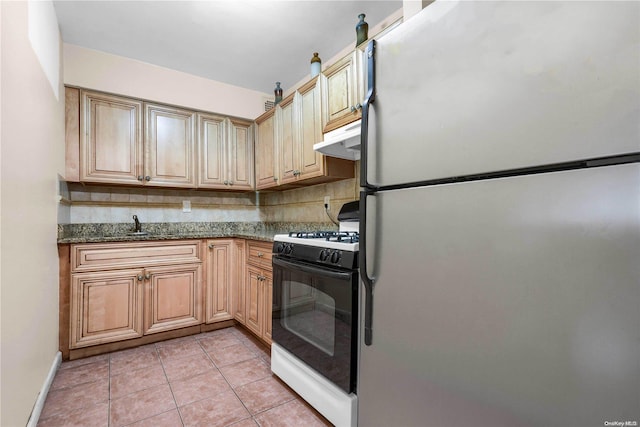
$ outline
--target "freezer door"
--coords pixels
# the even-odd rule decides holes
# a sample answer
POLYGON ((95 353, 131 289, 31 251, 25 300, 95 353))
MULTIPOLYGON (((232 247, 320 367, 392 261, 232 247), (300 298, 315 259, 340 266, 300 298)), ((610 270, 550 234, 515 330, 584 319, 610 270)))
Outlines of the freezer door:
POLYGON ((369 182, 375 185, 387 185, 558 163, 640 151, 640 3, 599 1, 471 2, 444 1, 431 4, 420 13, 378 40, 376 50, 376 95, 370 118, 369 182))
POLYGON ((412 426, 603 426, 608 421, 640 421, 640 212, 640 164, 623 165, 387 192, 369 197, 369 233, 370 273, 377 277, 374 289, 372 346, 362 345, 358 380, 359 424, 364 427, 412 426))

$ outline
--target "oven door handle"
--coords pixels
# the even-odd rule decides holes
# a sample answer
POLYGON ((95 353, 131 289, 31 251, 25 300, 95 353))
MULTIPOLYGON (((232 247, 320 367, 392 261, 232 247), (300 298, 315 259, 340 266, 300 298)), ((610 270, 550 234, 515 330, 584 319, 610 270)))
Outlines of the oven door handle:
POLYGON ((343 280, 351 280, 353 272, 341 272, 318 267, 311 265, 291 262, 273 256, 272 263, 281 267, 302 272, 313 275, 317 275, 334 279, 343 280))

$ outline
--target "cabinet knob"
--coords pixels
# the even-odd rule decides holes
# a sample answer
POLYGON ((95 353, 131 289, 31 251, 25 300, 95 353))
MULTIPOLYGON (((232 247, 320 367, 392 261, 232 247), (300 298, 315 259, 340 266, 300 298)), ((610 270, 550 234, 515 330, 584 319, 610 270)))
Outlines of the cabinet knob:
POLYGON ((146 178, 145 179, 146 181, 150 181, 151 179, 152 178, 148 175, 144 177, 146 178))
POLYGON ((277 179, 279 178, 275 177, 272 179, 277 182, 279 180, 277 179))
POLYGON ((149 274, 151 273, 146 273, 144 277, 145 277, 146 280, 149 280, 151 275, 149 274))
POLYGON ((208 245, 209 250, 210 249, 213 249, 214 247, 214 243, 213 245, 212 243, 208 245))
POLYGON ((144 277, 142 276, 144 275, 140 274, 137 276, 137 280, 140 281, 142 281, 144 277))
POLYGON ((229 183, 228 179, 227 181, 226 179, 224 182, 224 185, 228 185, 229 183))
POLYGON ((229 185, 233 185, 235 183, 233 181, 229 181, 229 185))
POLYGON ((143 181, 144 177, 141 175, 140 175, 136 178, 140 181, 143 181))
POLYGON ((355 106, 351 106, 351 112, 355 112, 363 107, 362 106, 360 103, 356 104, 355 106))
POLYGON ((260 252, 258 252, 257 256, 261 258, 264 256, 264 253, 260 252))

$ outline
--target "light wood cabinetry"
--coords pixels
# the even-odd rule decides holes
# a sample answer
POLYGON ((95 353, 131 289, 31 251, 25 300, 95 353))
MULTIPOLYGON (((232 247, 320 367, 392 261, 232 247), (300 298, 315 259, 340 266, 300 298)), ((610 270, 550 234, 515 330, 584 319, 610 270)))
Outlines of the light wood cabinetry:
POLYGON ((274 108, 265 113, 256 119, 255 167, 256 185, 256 190, 265 189, 274 187, 278 185, 278 154, 276 142, 276 132, 275 115, 276 109, 274 108))
MULTIPOLYGON (((329 163, 337 159, 327 158, 319 152, 314 151, 313 145, 323 140, 323 123, 327 121, 323 115, 321 97, 321 79, 318 77, 304 85, 298 90, 299 102, 299 144, 298 142, 299 151, 298 160, 299 158, 298 178, 302 180, 318 176, 323 175, 325 171, 325 159, 329 163)), ((349 162, 352 170, 353 168, 353 163, 349 162)))
POLYGON ((195 151, 195 132, 196 114, 192 111, 168 107, 163 105, 145 103, 145 145, 147 152, 147 160, 145 164, 146 173, 144 177, 146 184, 150 186, 196 188, 195 151))
POLYGON ((200 263, 183 265, 145 268, 144 272, 145 282, 145 325, 144 334, 151 334, 200 324, 202 320, 202 267, 200 263))
POLYGON ((76 88, 65 87, 65 180, 77 183, 80 179, 80 116, 81 112, 80 107, 80 90, 76 88))
POLYGON ((234 318, 234 289, 238 284, 237 276, 241 274, 236 268, 237 248, 235 239, 214 239, 206 241, 207 249, 206 277, 205 292, 205 323, 212 323, 234 318))
POLYGON ((286 98, 276 108, 277 147, 279 154, 279 171, 280 183, 284 185, 305 185, 331 181, 339 179, 350 178, 354 177, 354 165, 352 161, 325 156, 313 149, 313 145, 323 140, 323 124, 326 120, 321 100, 321 92, 322 78, 318 77, 308 82, 286 98))
POLYGON ((299 151, 298 120, 296 116, 298 110, 296 105, 298 98, 295 93, 290 95, 281 101, 276 108, 277 132, 277 140, 279 151, 279 170, 280 184, 285 184, 297 181, 299 170, 299 151))
POLYGON ((271 319, 272 311, 271 307, 272 301, 272 291, 273 285, 271 261, 272 252, 271 245, 263 242, 247 241, 247 258, 245 285, 245 327, 262 339, 271 345, 271 319))
POLYGON ((324 99, 327 111, 327 121, 324 127, 323 132, 325 133, 345 125, 354 121, 361 117, 361 106, 364 95, 364 88, 363 77, 361 69, 362 57, 363 53, 358 48, 355 51, 335 63, 322 72, 326 79, 324 99))
POLYGON ((72 245, 70 253, 70 276, 71 284, 70 307, 70 349, 78 348, 139 337, 202 323, 202 266, 198 241, 178 241, 173 242, 138 242, 72 245))
POLYGON ((252 121, 206 113, 88 90, 65 87, 66 180, 81 182, 175 188, 196 188, 247 190, 254 190, 254 126, 252 121))
POLYGON ((143 336, 143 282, 136 279, 140 273, 140 269, 123 269, 125 270, 72 274, 71 281, 70 342, 72 348, 94 345, 139 337, 143 336))
POLYGON ((254 186, 254 135, 252 122, 239 119, 228 118, 229 139, 229 186, 232 189, 247 190, 253 190, 254 186))
POLYGON ((253 128, 251 122, 243 120, 226 118, 215 115, 200 113, 198 117, 199 141, 199 157, 200 166, 198 184, 198 188, 223 189, 252 190, 254 186, 253 172, 254 166, 253 128))
MULTIPOLYGON (((96 92, 81 90, 81 104, 79 155, 80 156, 79 175, 80 181, 89 182, 123 184, 139 184, 143 175, 143 117, 142 113, 143 103, 135 100, 96 92)), ((72 104, 76 99, 67 97, 67 111, 73 111, 72 104)), ((67 131, 74 127, 72 123, 73 117, 67 116, 67 131)), ((68 138, 73 136, 67 132, 68 138)))
POLYGON ((232 312, 235 320, 244 325, 246 322, 245 318, 246 310, 246 294, 245 290, 246 270, 246 247, 245 240, 238 239, 233 242, 234 255, 232 261, 232 268, 235 274, 232 277, 232 312))

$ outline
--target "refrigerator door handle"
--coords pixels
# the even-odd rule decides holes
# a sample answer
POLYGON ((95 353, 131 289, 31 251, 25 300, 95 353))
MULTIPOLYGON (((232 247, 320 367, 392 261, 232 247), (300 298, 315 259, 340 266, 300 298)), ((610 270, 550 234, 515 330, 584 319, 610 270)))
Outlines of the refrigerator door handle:
POLYGON ((372 343, 372 321, 373 299, 373 287, 375 278, 369 275, 367 267, 367 243, 366 239, 367 217, 367 196, 376 194, 365 191, 360 191, 360 204, 359 208, 360 212, 359 233, 360 239, 359 262, 360 275, 365 287, 364 316, 364 339, 365 345, 370 346, 372 343))
POLYGON ((376 40, 371 40, 367 46, 365 52, 367 63, 367 93, 362 105, 361 120, 361 141, 360 148, 361 152, 360 177, 360 187, 375 191, 376 187, 368 183, 367 177, 368 151, 368 133, 369 111, 370 105, 374 103, 376 94, 375 85, 375 52, 376 40))

